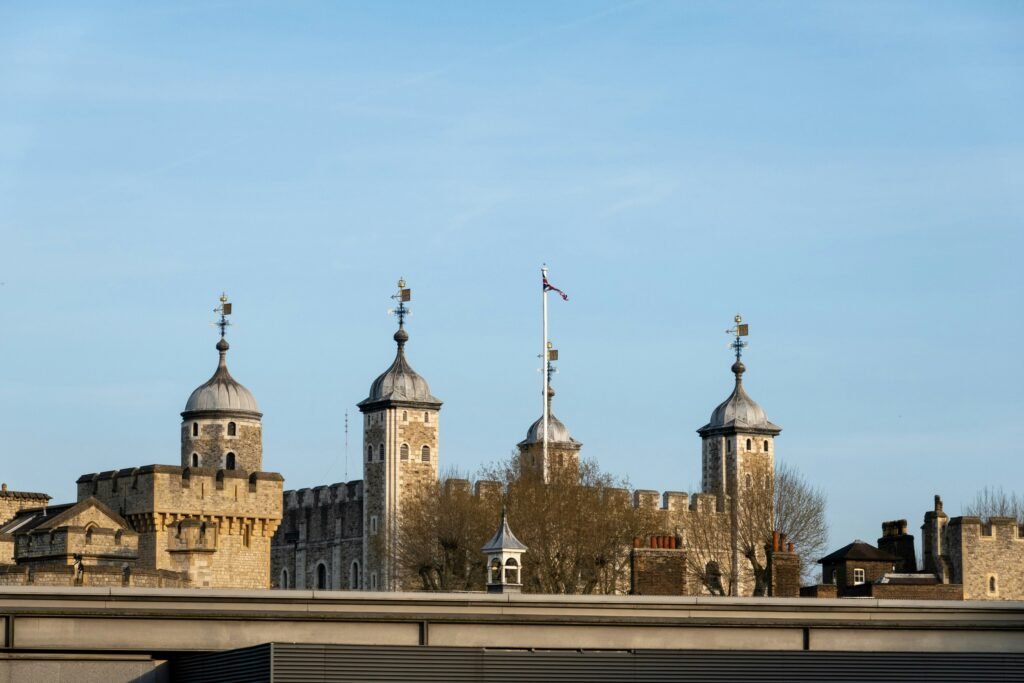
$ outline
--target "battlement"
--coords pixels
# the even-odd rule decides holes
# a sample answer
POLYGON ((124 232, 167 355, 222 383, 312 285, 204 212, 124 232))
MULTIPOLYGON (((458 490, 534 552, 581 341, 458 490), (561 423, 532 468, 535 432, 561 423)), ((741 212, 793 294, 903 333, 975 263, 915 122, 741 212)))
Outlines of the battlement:
POLYGON ((327 505, 360 501, 364 500, 364 489, 362 480, 354 480, 347 482, 341 482, 308 488, 283 491, 285 511, 302 508, 311 508, 327 505))
POLYGON ((125 516, 160 514, 218 516, 277 520, 280 515, 283 478, 279 473, 158 465, 107 471, 82 475, 76 482, 80 502, 92 495, 125 516))
POLYGON ((957 530, 963 535, 971 535, 983 537, 993 537, 998 536, 1020 540, 1024 540, 1024 524, 1019 523, 1014 517, 991 517, 986 520, 976 516, 962 516, 951 518, 948 526, 953 530, 957 530))

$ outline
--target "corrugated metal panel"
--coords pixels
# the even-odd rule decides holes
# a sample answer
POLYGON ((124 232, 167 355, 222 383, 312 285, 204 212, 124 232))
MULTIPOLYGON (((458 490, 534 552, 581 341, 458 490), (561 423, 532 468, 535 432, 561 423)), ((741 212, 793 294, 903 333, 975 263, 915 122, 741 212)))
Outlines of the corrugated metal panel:
POLYGON ((483 681, 494 683, 529 680, 610 682, 631 681, 718 681, 751 678, 761 683, 792 681, 869 681, 883 683, 918 679, 936 683, 951 681, 1024 681, 1024 654, 921 653, 763 652, 698 651, 568 651, 494 650, 474 648, 388 647, 276 644, 272 649, 274 683, 329 683, 355 681, 483 681))
POLYGON ((171 670, 173 680, 180 683, 206 683, 215 681, 219 683, 270 683, 272 679, 271 674, 273 644, 263 644, 254 647, 213 653, 192 655, 171 660, 171 670))

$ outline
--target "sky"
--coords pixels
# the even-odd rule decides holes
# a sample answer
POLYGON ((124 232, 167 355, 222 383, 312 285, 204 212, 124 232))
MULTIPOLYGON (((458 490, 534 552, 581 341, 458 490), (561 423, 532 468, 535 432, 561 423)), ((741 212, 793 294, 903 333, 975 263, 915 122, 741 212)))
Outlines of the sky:
POLYGON ((264 465, 296 488, 361 478, 358 403, 395 356, 390 296, 402 276, 413 290, 407 357, 442 401, 440 467, 468 475, 511 452, 541 411, 540 265, 571 299, 550 299, 550 338, 560 351, 554 411, 602 468, 642 489, 697 491, 700 486, 700 428, 733 388, 727 334, 737 312, 750 324, 744 385, 782 430, 775 454, 827 494, 831 547, 879 537, 881 521, 906 517, 915 533, 937 493, 955 515, 986 485, 1024 491, 1024 461, 1017 446, 1024 423, 1024 367, 1020 360, 1024 182, 1024 6, 1017 2, 594 2, 291 2, 3 3, 0 10, 0 477, 12 489, 49 492, 57 503, 72 500, 80 474, 157 463, 178 464, 180 410, 216 367, 214 308, 223 290, 235 304, 228 366, 256 397, 264 414, 264 465))

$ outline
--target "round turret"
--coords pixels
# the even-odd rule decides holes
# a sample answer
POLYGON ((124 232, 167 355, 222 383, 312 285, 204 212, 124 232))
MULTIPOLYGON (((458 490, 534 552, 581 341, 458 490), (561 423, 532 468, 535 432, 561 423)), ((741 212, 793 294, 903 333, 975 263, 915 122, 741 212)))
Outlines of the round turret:
POLYGON ((230 348, 228 342, 222 338, 216 347, 220 355, 218 366, 212 377, 193 391, 188 400, 181 416, 187 419, 199 413, 227 413, 255 417, 261 416, 256 400, 250 391, 232 377, 226 365, 226 352, 230 348))

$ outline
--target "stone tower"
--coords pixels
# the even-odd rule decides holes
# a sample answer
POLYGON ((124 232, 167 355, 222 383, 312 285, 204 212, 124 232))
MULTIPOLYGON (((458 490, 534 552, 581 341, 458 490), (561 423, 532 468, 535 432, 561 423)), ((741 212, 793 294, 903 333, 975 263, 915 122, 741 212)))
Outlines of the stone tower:
MULTIPOLYGON (((397 345, 396 357, 390 367, 373 382, 368 397, 357 405, 364 415, 363 468, 364 473, 363 578, 358 584, 368 590, 401 590, 405 584, 398 563, 398 529, 403 502, 415 499, 423 489, 437 481, 439 450, 439 412, 443 402, 432 395, 426 380, 414 371, 407 361, 404 349, 409 337, 404 328, 405 305, 398 307, 399 328, 393 337, 397 345)), ((408 292, 400 281, 399 292, 408 292)))
POLYGON ((222 336, 216 345, 219 355, 218 367, 211 378, 192 392, 181 415, 181 467, 207 468, 253 472, 262 471, 262 438, 261 413, 251 392, 233 378, 227 368, 226 357, 230 345, 222 336))
POLYGON ((551 403, 556 391, 549 386, 547 395, 549 422, 548 447, 548 461, 544 463, 543 452, 543 439, 544 433, 543 416, 533 423, 528 430, 526 438, 517 445, 520 453, 520 460, 522 471, 542 476, 548 481, 554 472, 578 473, 580 451, 583 444, 574 439, 565 425, 554 414, 551 409, 551 403))
POLYGON ((714 409, 709 422, 697 431, 702 439, 702 491, 717 495, 720 506, 727 505, 730 513, 732 532, 732 570, 740 585, 749 581, 741 546, 745 541, 752 541, 759 553, 765 540, 741 538, 746 533, 772 530, 774 479, 774 439, 782 429, 769 421, 764 411, 746 392, 743 385, 744 366, 737 348, 737 358, 731 369, 735 377, 735 386, 729 397, 714 409))

